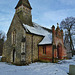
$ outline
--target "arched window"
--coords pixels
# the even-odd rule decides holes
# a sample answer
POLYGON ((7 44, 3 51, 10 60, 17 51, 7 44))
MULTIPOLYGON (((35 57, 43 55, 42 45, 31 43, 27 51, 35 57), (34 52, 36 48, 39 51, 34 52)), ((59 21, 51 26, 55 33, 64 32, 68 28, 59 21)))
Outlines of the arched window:
POLYGON ((21 53, 25 53, 25 42, 22 42, 21 45, 21 53))
POLYGON ((12 33, 12 44, 16 44, 16 34, 15 29, 12 33))
POLYGON ((25 62, 25 44, 26 38, 22 38, 21 45, 21 61, 24 62, 25 62))
POLYGON ((43 54, 46 54, 46 46, 43 46, 43 54))
POLYGON ((21 61, 24 62, 25 60, 25 42, 22 42, 21 45, 21 61))

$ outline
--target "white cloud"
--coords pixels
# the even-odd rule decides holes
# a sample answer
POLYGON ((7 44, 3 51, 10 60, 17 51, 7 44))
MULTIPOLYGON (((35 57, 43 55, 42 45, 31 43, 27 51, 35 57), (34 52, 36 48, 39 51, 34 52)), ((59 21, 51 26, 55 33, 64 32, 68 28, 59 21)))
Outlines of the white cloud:
POLYGON ((65 17, 74 16, 75 9, 66 9, 68 10, 65 9, 63 10, 52 11, 48 11, 44 13, 41 17, 42 20, 43 18, 45 22, 46 21, 48 20, 54 22, 59 22, 59 24, 61 20, 67 18, 65 17))
POLYGON ((57 0, 60 1, 62 3, 66 4, 67 5, 71 5, 75 4, 75 0, 57 0))
MULTIPOLYGON (((39 18, 36 19, 38 20, 34 22, 40 23, 39 24, 49 28, 53 25, 56 25, 58 21, 59 24, 63 19, 66 19, 64 18, 72 16, 75 17, 74 13, 75 15, 75 9, 68 9, 66 10, 65 8, 64 10, 50 11, 45 11, 44 13, 40 14, 39 18)), ((33 21, 34 21, 34 20, 33 19, 33 21)))

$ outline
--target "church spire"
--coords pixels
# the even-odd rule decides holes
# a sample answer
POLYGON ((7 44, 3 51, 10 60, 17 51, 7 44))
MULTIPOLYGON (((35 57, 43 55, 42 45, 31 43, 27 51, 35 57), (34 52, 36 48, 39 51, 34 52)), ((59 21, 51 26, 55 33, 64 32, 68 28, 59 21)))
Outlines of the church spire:
POLYGON ((32 9, 32 8, 28 0, 19 0, 19 1, 16 7, 14 8, 16 9, 20 6, 22 5, 28 7, 26 8, 32 9))

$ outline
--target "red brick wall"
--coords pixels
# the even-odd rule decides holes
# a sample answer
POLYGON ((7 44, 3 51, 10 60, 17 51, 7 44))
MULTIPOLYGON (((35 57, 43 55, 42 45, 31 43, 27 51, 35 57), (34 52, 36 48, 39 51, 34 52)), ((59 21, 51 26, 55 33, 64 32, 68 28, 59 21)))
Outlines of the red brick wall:
POLYGON ((39 60, 42 61, 48 62, 46 61, 51 62, 52 62, 52 59, 53 58, 55 58, 53 60, 58 59, 56 58, 60 59, 64 59, 65 56, 66 58, 66 51, 64 47, 63 38, 63 30, 60 30, 60 29, 58 26, 55 31, 55 27, 53 25, 52 30, 52 43, 53 41, 52 45, 49 45, 39 46, 39 60), (46 46, 46 54, 43 53, 43 47, 46 46), (52 57, 52 49, 54 53, 53 54, 54 54, 53 57, 52 57), (52 48, 53 46, 53 50, 52 48), (55 47, 57 48, 54 48, 55 47))
POLYGON ((52 45, 45 45, 46 47, 46 54, 43 53, 43 47, 45 46, 39 46, 39 60, 42 61, 47 61, 52 62, 52 45))
MULTIPOLYGON (((56 53, 54 53, 54 57, 57 58, 58 56, 58 59, 64 59, 65 56, 66 58, 66 49, 64 48, 63 37, 63 30, 59 30, 61 29, 58 27, 55 29, 54 25, 52 28, 52 34, 53 32, 52 36, 53 34, 52 40, 53 38, 53 45, 56 45, 57 52, 56 50, 57 54, 59 55, 55 56, 56 53), (59 49, 58 47, 59 45, 59 49)), ((54 50, 55 52, 55 49, 54 50)))

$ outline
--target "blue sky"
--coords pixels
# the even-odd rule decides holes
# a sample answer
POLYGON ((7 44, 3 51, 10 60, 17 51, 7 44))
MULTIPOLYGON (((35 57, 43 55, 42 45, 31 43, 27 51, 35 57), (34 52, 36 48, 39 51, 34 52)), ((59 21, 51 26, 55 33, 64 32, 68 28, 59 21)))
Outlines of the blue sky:
MULTIPOLYGON (((33 22, 35 22, 41 25, 46 27, 51 28, 52 25, 56 25, 58 21, 59 24, 63 19, 66 19, 64 18, 72 16, 75 17, 75 0, 29 0, 30 3, 33 9, 32 10, 32 14, 33 22)), ((4 31, 6 34, 8 30, 14 15, 15 11, 15 9, 14 9, 17 4, 19 0, 1 0, 0 3, 0 30, 4 31)))

